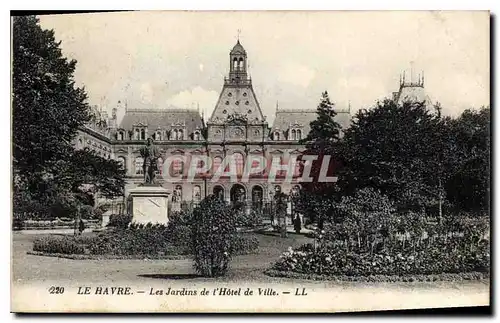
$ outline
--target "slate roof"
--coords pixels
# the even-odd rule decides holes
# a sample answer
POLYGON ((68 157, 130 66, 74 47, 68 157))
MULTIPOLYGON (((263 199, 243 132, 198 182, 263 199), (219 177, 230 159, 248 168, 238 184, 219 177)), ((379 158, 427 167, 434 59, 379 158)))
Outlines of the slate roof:
POLYGON ((171 108, 167 109, 128 109, 125 114, 118 128, 127 129, 127 130, 132 129, 134 125, 141 123, 148 126, 149 130, 164 129, 169 130, 173 128, 173 124, 185 124, 187 133, 189 134, 193 133, 195 129, 203 127, 203 121, 201 115, 197 110, 185 109, 176 109, 171 108))
MULTIPOLYGON (((316 109, 277 109, 275 119, 272 128, 271 133, 278 129, 282 132, 287 131, 291 125, 296 124, 302 125, 303 133, 308 134, 310 130, 310 122, 317 118, 316 109)), ((350 113, 348 109, 337 109, 337 114, 336 119, 344 130, 346 128, 349 126, 351 119, 350 113)))
POLYGON ((423 86, 424 85, 402 85, 396 95, 396 103, 401 104, 404 102, 425 102, 427 106, 431 106, 432 102, 431 98, 427 95, 423 86))

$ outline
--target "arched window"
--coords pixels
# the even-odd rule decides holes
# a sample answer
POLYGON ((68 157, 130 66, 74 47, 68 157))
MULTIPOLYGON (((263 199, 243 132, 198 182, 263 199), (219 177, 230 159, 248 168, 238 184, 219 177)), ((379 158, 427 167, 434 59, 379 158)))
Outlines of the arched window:
POLYGON ((122 131, 121 130, 118 134, 118 140, 122 140, 123 142, 124 138, 124 132, 122 131))
POLYGON ((291 132, 291 138, 289 139, 293 140, 296 140, 296 131, 294 128, 291 132))
POLYGON ((212 170, 214 174, 217 172, 221 165, 223 160, 221 157, 218 156, 213 159, 213 163, 212 170))
POLYGON ((301 130, 299 129, 297 129, 296 134, 296 140, 301 140, 302 138, 301 130))
POLYGON ((233 69, 236 70, 238 69, 238 59, 236 58, 234 58, 233 63, 233 69))
POLYGON ((179 130, 178 133, 178 140, 182 140, 184 139, 184 135, 183 130, 179 130))
POLYGON ((200 140, 200 133, 199 131, 195 131, 193 137, 193 139, 197 141, 200 140))
POLYGON ((193 188, 193 200, 198 201, 202 200, 201 199, 201 187, 197 185, 196 184, 193 188))
POLYGON ((135 162, 135 174, 139 175, 144 174, 143 169, 143 165, 144 161, 142 157, 136 157, 135 162))
POLYGON ((275 131, 274 134, 274 140, 280 140, 280 133, 277 131, 275 131))
POLYGON ((162 140, 161 131, 156 131, 155 136, 155 138, 153 139, 158 140, 162 140))
POLYGON ((138 140, 140 139, 140 133, 139 129, 135 129, 135 139, 138 140))
POLYGON ((244 158, 243 154, 239 153, 234 153, 233 156, 233 160, 235 164, 236 172, 237 175, 241 175, 243 174, 244 162, 244 158))
POLYGON ((177 140, 178 138, 178 133, 176 129, 175 128, 172 132, 171 136, 171 140, 177 140))
POLYGON ((126 170, 126 159, 123 157, 121 156, 117 158, 117 161, 120 165, 122 169, 126 170))
POLYGON ((145 134, 145 130, 143 129, 141 129, 141 133, 140 131, 141 135, 140 139, 142 140, 145 140, 146 135, 145 134))
POLYGON ((238 67, 239 70, 243 70, 244 61, 243 58, 239 58, 239 62, 238 67))

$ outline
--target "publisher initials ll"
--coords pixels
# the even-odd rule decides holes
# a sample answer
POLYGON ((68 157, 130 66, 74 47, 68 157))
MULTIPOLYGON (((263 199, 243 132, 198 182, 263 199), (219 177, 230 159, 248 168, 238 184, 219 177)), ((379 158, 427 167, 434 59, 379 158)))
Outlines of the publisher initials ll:
POLYGON ((301 292, 299 288, 296 288, 295 296, 303 296, 307 295, 306 290, 305 292, 305 287, 304 289, 303 287, 301 292))

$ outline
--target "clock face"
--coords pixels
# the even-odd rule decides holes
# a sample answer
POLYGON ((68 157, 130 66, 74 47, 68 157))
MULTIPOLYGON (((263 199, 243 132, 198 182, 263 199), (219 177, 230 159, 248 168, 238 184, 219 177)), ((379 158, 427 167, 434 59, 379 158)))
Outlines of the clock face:
POLYGON ((235 138, 239 138, 243 136, 243 130, 240 128, 236 128, 232 130, 232 137, 235 138))

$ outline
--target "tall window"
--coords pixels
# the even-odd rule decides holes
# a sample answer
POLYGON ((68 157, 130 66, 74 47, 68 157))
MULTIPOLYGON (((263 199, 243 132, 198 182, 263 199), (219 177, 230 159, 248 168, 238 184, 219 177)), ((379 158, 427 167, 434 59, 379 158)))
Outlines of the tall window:
POLYGON ((141 132, 140 138, 141 140, 145 140, 146 135, 145 134, 145 130, 143 129, 141 129, 140 134, 141 132))
POLYGON ((118 140, 122 140, 123 142, 124 138, 124 132, 122 131, 121 130, 118 134, 118 140))
POLYGON ((296 131, 294 128, 291 132, 291 138, 289 139, 293 140, 296 140, 296 131))
POLYGON ((298 159, 296 159, 296 161, 294 171, 294 176, 296 177, 300 177, 301 173, 301 161, 298 159))
POLYGON ((215 174, 217 172, 221 165, 223 160, 221 157, 218 156, 214 158, 213 163, 212 170, 213 168, 213 173, 215 174))
POLYGON ((162 140, 161 131, 157 131, 155 134, 155 138, 153 139, 158 140, 162 140))
POLYGON ((157 171, 160 176, 163 175, 163 162, 164 162, 162 158, 160 156, 157 161, 157 169, 158 169, 157 171))
POLYGON ((143 167, 144 161, 142 157, 136 157, 135 162, 135 174, 141 175, 139 174, 144 174, 143 169, 143 167))
POLYGON ((197 141, 200 140, 200 135, 199 131, 195 131, 193 137, 193 139, 197 141))
POLYGON ((244 158, 243 154, 239 153, 234 153, 233 156, 233 160, 235 164, 236 172, 237 175, 241 175, 243 174, 244 162, 244 158))
POLYGON ((185 139, 184 138, 184 135, 183 130, 179 130, 178 133, 178 138, 176 139, 181 140, 185 139))
POLYGON ((172 161, 172 175, 179 175, 183 174, 184 163, 183 162, 180 158, 177 158, 172 161))
POLYGON ((302 134, 300 129, 297 129, 296 134, 296 140, 301 140, 302 138, 302 134))
POLYGON ((126 170, 126 161, 124 157, 121 156, 117 158, 117 161, 120 165, 122 169, 126 170))
POLYGON ((176 202, 181 202, 182 200, 183 195, 182 192, 182 187, 181 185, 177 185, 175 188, 174 194, 176 202))
POLYGON ((280 134, 277 130, 275 133, 274 131, 274 140, 280 140, 280 134))
POLYGON ((140 133, 139 129, 135 129, 135 139, 138 140, 140 139, 140 133))
MULTIPOLYGON (((259 160, 254 160, 253 159, 251 168, 254 169, 261 168, 258 166, 261 166, 259 160)), ((265 171, 261 171, 258 173, 252 173, 255 175, 263 175, 261 174, 265 171)))
POLYGON ((201 187, 197 185, 196 184, 193 188, 193 200, 198 201, 202 200, 201 199, 201 187))
MULTIPOLYGON (((287 173, 287 171, 285 170, 278 170, 276 174, 279 177, 285 177, 287 173)), ((281 166, 289 164, 284 162, 284 158, 285 157, 281 156, 279 158, 279 165, 281 166)))

